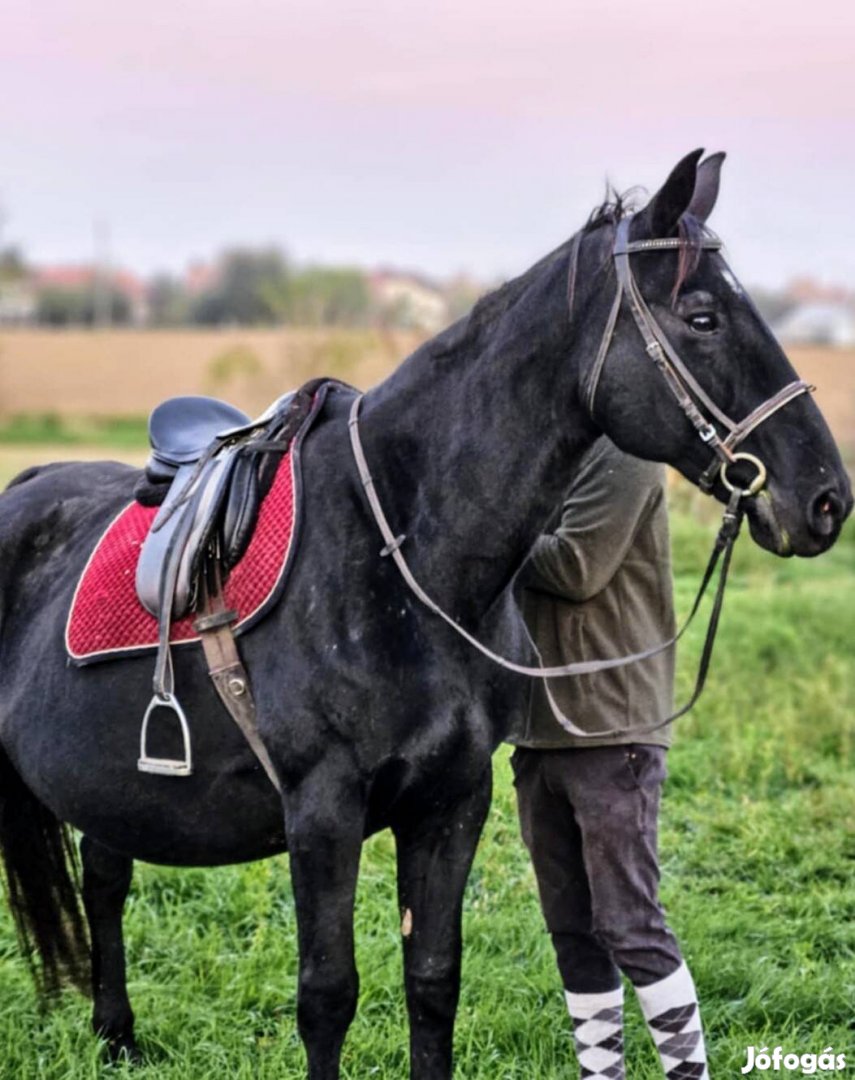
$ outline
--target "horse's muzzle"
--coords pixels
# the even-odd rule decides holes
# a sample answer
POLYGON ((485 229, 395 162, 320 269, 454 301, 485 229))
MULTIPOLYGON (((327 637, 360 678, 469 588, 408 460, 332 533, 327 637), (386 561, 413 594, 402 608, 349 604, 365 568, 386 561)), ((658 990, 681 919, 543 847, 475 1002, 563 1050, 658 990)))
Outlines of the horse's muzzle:
POLYGON ((784 558, 793 555, 812 557, 823 553, 833 545, 853 507, 852 493, 847 479, 843 477, 839 482, 826 482, 803 502, 783 497, 772 482, 755 497, 746 500, 746 511, 753 539, 764 548, 784 558))

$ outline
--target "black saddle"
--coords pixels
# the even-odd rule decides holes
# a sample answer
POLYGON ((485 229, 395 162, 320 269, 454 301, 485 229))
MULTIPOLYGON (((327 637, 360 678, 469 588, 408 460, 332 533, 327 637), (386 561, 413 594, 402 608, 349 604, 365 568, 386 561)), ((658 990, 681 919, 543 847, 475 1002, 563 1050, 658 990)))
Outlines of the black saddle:
POLYGON ((150 415, 148 429, 152 453, 146 468, 147 477, 155 483, 173 480, 177 467, 197 462, 214 440, 232 431, 239 432, 252 423, 250 417, 238 408, 217 399, 198 396, 183 396, 169 399, 158 405, 150 415))
POLYGON ((152 452, 145 469, 147 484, 160 494, 161 507, 142 546, 136 577, 137 594, 145 607, 159 619, 168 610, 169 618, 178 619, 194 606, 205 555, 216 559, 224 578, 243 555, 254 530, 263 491, 260 476, 264 456, 287 450, 287 443, 278 444, 293 395, 289 394, 279 399, 254 422, 245 413, 225 402, 205 397, 175 397, 157 406, 149 419, 149 434, 152 452))
POLYGON ((279 399, 256 421, 226 402, 204 397, 178 397, 165 401, 152 412, 148 425, 152 453, 136 493, 139 501, 160 507, 140 551, 136 577, 137 597, 158 620, 158 649, 153 681, 154 694, 141 723, 139 771, 172 776, 186 776, 192 772, 190 728, 175 694, 170 645, 170 622, 192 611, 200 613, 195 625, 201 636, 215 686, 270 775, 277 782, 254 726, 254 709, 245 672, 236 653, 230 627, 238 615, 223 605, 222 586, 231 568, 239 561, 254 531, 261 501, 285 452, 311 412, 316 393, 327 380, 315 379, 279 399), (184 746, 183 758, 157 758, 148 752, 148 731, 151 715, 158 709, 171 710, 178 722, 184 746))

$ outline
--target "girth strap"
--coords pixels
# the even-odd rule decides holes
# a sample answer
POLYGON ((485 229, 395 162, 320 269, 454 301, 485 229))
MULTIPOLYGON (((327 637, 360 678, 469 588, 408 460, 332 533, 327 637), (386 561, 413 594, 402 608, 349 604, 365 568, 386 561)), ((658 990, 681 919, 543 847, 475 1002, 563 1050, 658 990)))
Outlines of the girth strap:
POLYGON ((202 612, 193 625, 200 636, 208 667, 208 672, 220 698, 244 736, 275 789, 281 794, 281 786, 273 764, 259 733, 255 704, 248 675, 239 655, 232 627, 238 613, 226 609, 218 563, 212 565, 211 583, 205 586, 202 612))

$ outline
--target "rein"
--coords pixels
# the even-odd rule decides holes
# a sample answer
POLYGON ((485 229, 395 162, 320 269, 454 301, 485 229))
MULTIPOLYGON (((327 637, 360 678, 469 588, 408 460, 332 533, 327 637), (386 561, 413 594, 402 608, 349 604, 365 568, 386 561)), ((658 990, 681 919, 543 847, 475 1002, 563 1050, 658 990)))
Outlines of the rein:
MULTIPOLYGON (((709 493, 718 474, 731 495, 706 569, 688 617, 677 633, 666 641, 638 653, 606 659, 579 661, 555 667, 527 666, 508 659, 492 651, 451 617, 418 583, 400 549, 407 535, 394 533, 383 510, 359 435, 359 413, 363 394, 356 397, 351 408, 348 424, 352 451, 363 489, 384 543, 380 557, 392 557, 404 581, 419 601, 488 659, 508 670, 529 677, 542 679, 550 705, 559 723, 575 737, 588 738, 655 731, 689 711, 699 698, 705 684, 717 632, 733 550, 744 517, 743 499, 755 496, 764 486, 768 475, 763 462, 752 454, 733 451, 753 430, 796 397, 815 389, 801 379, 793 381, 738 422, 731 420, 705 393, 669 342, 643 298, 631 270, 629 255, 635 253, 685 248, 689 244, 681 238, 629 241, 630 217, 618 222, 613 253, 619 283, 588 383, 586 401, 591 415, 600 378, 611 344, 624 296, 645 344, 645 349, 703 442, 713 450, 714 458, 700 478, 699 487, 709 493), (651 725, 598 732, 583 731, 561 712, 549 689, 549 678, 586 675, 622 667, 656 656, 677 644, 692 622, 721 559, 721 568, 693 691, 688 703, 668 717, 651 725), (757 470, 747 488, 739 487, 727 477, 727 467, 743 460, 757 470), (700 405, 728 432, 724 437, 701 410, 700 405)), ((573 297, 579 243, 574 241, 571 255, 569 297, 573 297)), ((704 249, 719 250, 722 242, 708 236, 700 241, 704 249)))
POLYGON ((483 655, 503 668, 528 677, 542 679, 553 711, 562 726, 572 734, 581 738, 657 730, 690 709, 700 696, 705 682, 722 607, 733 547, 738 536, 743 515, 741 501, 749 492, 739 489, 734 490, 727 508, 700 586, 687 619, 677 633, 667 640, 641 652, 605 659, 580 661, 553 667, 523 665, 495 653, 451 617, 419 584, 401 551, 406 536, 394 534, 385 515, 363 449, 358 427, 359 408, 364 394, 354 400, 348 422, 352 449, 362 485, 377 525, 385 544, 380 553, 381 557, 392 557, 405 583, 423 605, 440 618, 483 655), (682 637, 694 619, 722 555, 722 564, 695 685, 690 701, 675 714, 648 727, 592 732, 583 731, 561 712, 549 691, 548 678, 587 675, 624 666, 654 657, 675 645, 682 637))

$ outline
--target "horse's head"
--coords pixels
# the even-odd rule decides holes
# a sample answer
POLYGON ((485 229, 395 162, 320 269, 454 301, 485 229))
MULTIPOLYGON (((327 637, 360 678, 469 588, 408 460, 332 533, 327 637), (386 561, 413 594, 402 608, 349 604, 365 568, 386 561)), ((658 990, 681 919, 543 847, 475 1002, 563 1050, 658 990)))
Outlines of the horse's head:
POLYGON ((702 150, 683 158, 644 210, 608 229, 592 229, 582 251, 598 248, 597 259, 614 263, 621 300, 613 300, 608 287, 591 297, 587 310, 598 329, 584 332, 590 356, 582 390, 595 421, 622 449, 639 456, 665 461, 725 502, 732 487, 753 491, 744 500, 754 540, 779 555, 816 555, 831 546, 853 505, 850 484, 832 436, 820 412, 749 297, 728 268, 705 222, 716 201, 723 153, 701 161, 702 150), (606 325, 598 350, 595 343, 606 325))

